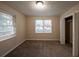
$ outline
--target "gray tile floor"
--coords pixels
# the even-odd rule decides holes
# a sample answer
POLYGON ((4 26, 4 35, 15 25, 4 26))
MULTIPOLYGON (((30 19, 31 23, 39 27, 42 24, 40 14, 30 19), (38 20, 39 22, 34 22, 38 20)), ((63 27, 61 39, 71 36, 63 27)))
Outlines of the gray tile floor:
POLYGON ((4 57, 71 57, 72 55, 72 49, 71 45, 67 44, 68 45, 59 45, 61 44, 57 41, 49 41, 35 40, 27 40, 19 46, 7 55, 4 57))

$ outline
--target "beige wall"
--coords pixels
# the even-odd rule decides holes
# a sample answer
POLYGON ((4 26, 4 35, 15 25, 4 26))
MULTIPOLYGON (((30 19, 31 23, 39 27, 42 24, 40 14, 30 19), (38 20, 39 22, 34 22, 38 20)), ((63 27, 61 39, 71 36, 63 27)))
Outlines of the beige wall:
POLYGON ((48 17, 50 16, 46 17, 39 17, 31 16, 27 16, 26 19, 27 24, 26 22, 27 34, 27 39, 46 39, 59 40, 60 34, 60 20, 58 16, 48 17), (47 19, 51 19, 52 21, 52 33, 38 33, 40 34, 35 33, 35 20, 38 19, 44 19, 42 20, 47 19))
POLYGON ((2 3, 1 1, 0 4, 0 10, 4 10, 8 12, 9 13, 14 14, 16 17, 15 21, 16 19, 16 37, 13 37, 13 38, 2 41, 0 41, 0 56, 2 56, 3 55, 14 47, 21 42, 25 40, 26 36, 25 31, 26 31, 25 26, 25 20, 26 20, 24 15, 14 9, 7 5, 2 3))

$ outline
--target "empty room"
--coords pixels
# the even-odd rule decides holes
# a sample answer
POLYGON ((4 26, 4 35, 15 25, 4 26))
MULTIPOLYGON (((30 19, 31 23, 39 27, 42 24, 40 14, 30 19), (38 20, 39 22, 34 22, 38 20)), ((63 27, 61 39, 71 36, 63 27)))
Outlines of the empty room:
POLYGON ((79 1, 0 1, 0 57, 78 57, 79 55, 79 36, 78 38, 79 32, 79 1))

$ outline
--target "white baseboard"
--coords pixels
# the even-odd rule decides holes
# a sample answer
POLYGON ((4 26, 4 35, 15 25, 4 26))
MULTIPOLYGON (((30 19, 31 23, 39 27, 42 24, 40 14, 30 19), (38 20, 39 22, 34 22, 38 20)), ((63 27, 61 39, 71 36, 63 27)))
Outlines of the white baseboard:
POLYGON ((4 57, 5 56, 13 50, 20 45, 25 41, 27 40, 24 40, 22 41, 11 49, 1 56, 4 57))
POLYGON ((25 39, 28 40, 47 40, 50 41, 48 40, 55 41, 59 41, 59 39, 25 39))

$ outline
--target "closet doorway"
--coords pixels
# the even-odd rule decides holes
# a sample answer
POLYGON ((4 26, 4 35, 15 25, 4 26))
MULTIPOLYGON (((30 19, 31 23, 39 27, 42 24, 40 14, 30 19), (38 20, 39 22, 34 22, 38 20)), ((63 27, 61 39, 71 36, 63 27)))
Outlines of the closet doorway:
POLYGON ((72 19, 73 21, 73 16, 68 16, 70 17, 66 17, 65 20, 65 42, 66 44, 70 44, 72 47, 73 42, 72 44, 73 38, 72 39, 73 32, 73 26, 72 22, 73 24, 72 19))

